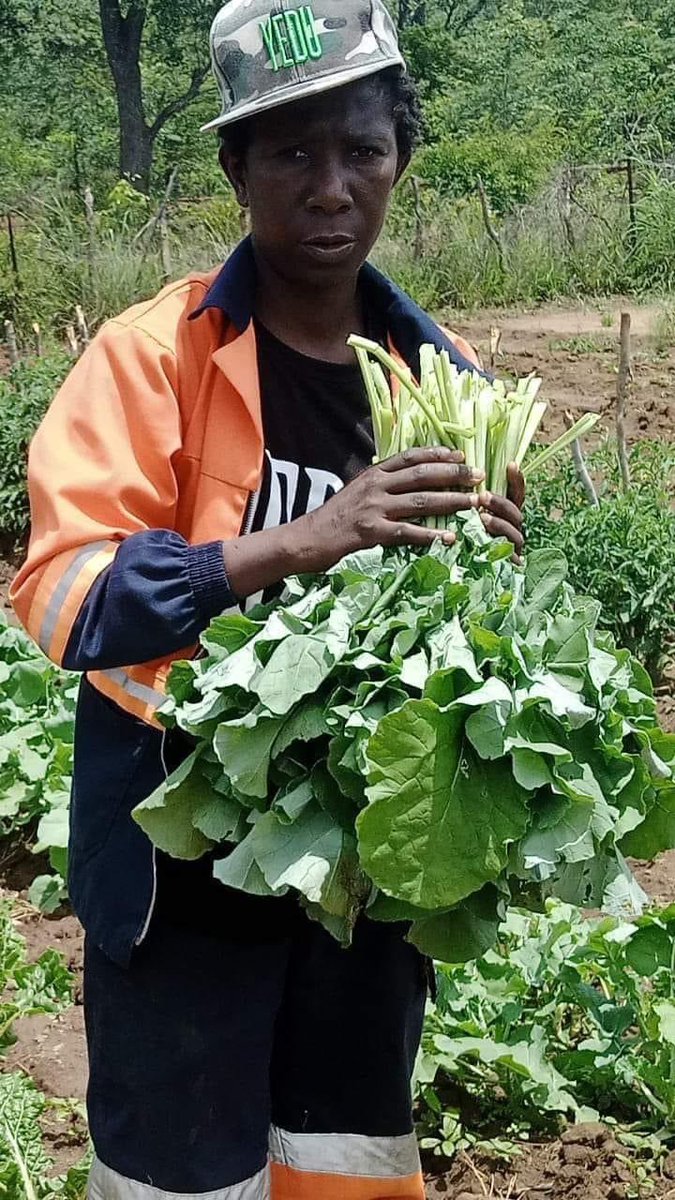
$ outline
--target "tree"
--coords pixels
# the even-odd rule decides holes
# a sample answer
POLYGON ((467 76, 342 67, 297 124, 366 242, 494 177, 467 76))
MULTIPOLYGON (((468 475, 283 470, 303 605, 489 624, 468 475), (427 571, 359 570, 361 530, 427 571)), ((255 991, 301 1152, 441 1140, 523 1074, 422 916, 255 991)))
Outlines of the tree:
POLYGON ((124 13, 121 0, 99 0, 100 19, 106 53, 115 88, 120 129, 119 150, 120 174, 141 191, 149 191, 156 139, 169 120, 186 109, 198 96, 209 73, 208 38, 209 24, 220 5, 209 0, 184 5, 164 0, 131 0, 124 13), (146 35, 148 40, 164 51, 179 78, 186 59, 193 62, 185 86, 170 96, 162 95, 153 119, 148 118, 141 67, 142 45, 146 35), (177 61, 177 51, 181 48, 186 52, 181 62, 177 61))

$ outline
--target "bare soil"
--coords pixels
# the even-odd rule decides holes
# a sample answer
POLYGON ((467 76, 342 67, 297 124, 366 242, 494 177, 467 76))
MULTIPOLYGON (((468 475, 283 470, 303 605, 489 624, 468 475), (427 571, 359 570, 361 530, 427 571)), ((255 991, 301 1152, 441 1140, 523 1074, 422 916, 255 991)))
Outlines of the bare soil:
POLYGON ((618 298, 592 306, 586 305, 573 308, 548 305, 529 311, 484 310, 467 318, 451 317, 448 322, 477 347, 485 364, 490 363, 490 332, 493 327, 501 332, 500 352, 495 361, 495 371, 520 376, 535 372, 543 377, 543 396, 551 405, 543 426, 544 442, 564 430, 563 413, 568 408, 577 419, 585 410, 601 413, 607 428, 613 425, 617 378, 620 312, 631 313, 633 360, 633 387, 626 423, 627 439, 675 439, 675 344, 665 346, 658 326, 664 310, 658 304, 640 305, 618 298))
MULTIPOLYGON (((497 371, 523 375, 535 370, 544 376, 544 396, 552 403, 545 438, 563 431, 562 413, 568 408, 577 416, 588 409, 602 413, 607 425, 612 422, 616 380, 619 313, 631 310, 634 334, 634 383, 628 423, 628 437, 675 439, 675 347, 657 347, 653 334, 659 314, 658 306, 637 306, 617 300, 600 307, 559 308, 551 305, 529 313, 482 312, 463 321, 455 316, 450 323, 478 347, 485 362, 489 362, 491 326, 501 329, 501 354, 496 363, 497 371)), ((479 1196, 502 1200, 625 1200, 636 1195, 636 1178, 627 1152, 604 1126, 585 1126, 566 1131, 560 1138, 527 1146, 507 1167, 478 1155, 461 1155, 445 1170, 429 1172, 427 1200, 470 1200, 479 1196)), ((60 948, 78 978, 75 1005, 59 1018, 27 1018, 16 1025, 17 1041, 2 1063, 2 1070, 24 1069, 49 1097, 84 1099, 87 1073, 81 988, 83 934, 74 916, 41 917, 22 902, 19 925, 33 958, 52 945, 60 948)), ((62 1118, 52 1114, 46 1133, 59 1170, 64 1170, 82 1155, 84 1142, 82 1123, 71 1112, 62 1118)), ((675 850, 636 870, 643 888, 658 903, 675 902, 675 850)), ((24 901, 36 860, 9 859, 0 880, 7 892, 24 901)), ((675 1200, 675 1156, 670 1156, 648 1194, 658 1200, 675 1200)), ((663 689, 660 702, 664 722, 675 729, 675 705, 671 681, 663 689)), ((0 559, 0 605, 6 607, 6 589, 18 562, 0 559)))

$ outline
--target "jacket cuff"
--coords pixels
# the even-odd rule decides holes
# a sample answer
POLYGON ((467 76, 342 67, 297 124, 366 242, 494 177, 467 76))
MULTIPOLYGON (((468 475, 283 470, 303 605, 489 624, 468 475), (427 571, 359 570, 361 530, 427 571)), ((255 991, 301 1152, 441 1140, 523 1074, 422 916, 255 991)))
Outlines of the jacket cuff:
POLYGON ((195 599, 203 615, 210 620, 238 602, 232 591, 225 567, 222 540, 189 547, 188 560, 188 575, 195 599))

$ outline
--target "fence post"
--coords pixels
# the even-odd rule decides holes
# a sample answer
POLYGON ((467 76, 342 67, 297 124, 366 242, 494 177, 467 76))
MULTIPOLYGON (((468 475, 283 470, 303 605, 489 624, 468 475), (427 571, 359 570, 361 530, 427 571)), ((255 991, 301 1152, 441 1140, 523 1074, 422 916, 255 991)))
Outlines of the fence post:
POLYGON ((632 157, 629 154, 626 159, 627 190, 628 194, 629 220, 629 242, 630 248, 633 252, 637 247, 637 217, 636 198, 634 174, 634 165, 632 157))
POLYGON ((172 263, 169 230, 169 224, 167 208, 164 204, 159 212, 158 223, 162 272, 162 280, 164 284, 168 283, 171 277, 172 271, 172 263))
POLYGON ((66 338, 68 342, 70 352, 74 358, 78 358, 80 351, 73 323, 66 326, 66 338))
POLYGON ((420 181, 419 177, 415 175, 410 175, 410 182, 413 195, 413 199, 415 218, 415 228, 414 255, 417 262, 423 257, 424 251, 424 223, 421 205, 421 198, 420 181))
POLYGON ((35 352, 37 357, 42 357, 43 351, 42 334, 40 325, 37 321, 32 324, 32 328, 35 339, 35 352))
POLYGON ((624 311, 621 315, 620 336, 620 350, 617 389, 616 422, 618 456, 623 489, 626 493, 630 487, 630 477, 625 430, 625 416, 632 376, 631 361, 631 314, 624 311))
POLYGON ((81 304, 75 307, 78 336, 78 353, 82 353, 90 343, 90 336, 88 327, 81 304))
POLYGON ((486 192, 480 175, 477 180, 477 186, 479 194, 484 224, 488 235, 496 247, 499 261, 502 272, 505 272, 505 265, 504 254, 501 240, 493 223, 491 217, 486 192))
POLYGON ((95 275, 96 245, 95 203, 92 189, 87 185, 84 192, 84 202, 88 239, 88 268, 90 285, 93 287, 95 275))
POLYGON ((17 249, 11 212, 6 212, 6 218, 8 234, 11 264, 17 290, 21 288, 21 283, 17 249))
POLYGON ((4 322, 5 337, 8 351, 10 366, 15 366, 19 361, 19 355, 15 328, 12 320, 6 319, 4 322))
POLYGON ((572 194, 573 189, 572 182, 572 169, 568 164, 564 170, 562 178, 562 206, 561 213, 563 225, 567 242, 570 250, 574 251, 576 247, 574 231, 571 216, 572 194))
POLYGON ((496 326, 490 326, 490 369, 494 371, 497 359, 500 353, 501 342, 502 338, 502 332, 500 328, 496 326))

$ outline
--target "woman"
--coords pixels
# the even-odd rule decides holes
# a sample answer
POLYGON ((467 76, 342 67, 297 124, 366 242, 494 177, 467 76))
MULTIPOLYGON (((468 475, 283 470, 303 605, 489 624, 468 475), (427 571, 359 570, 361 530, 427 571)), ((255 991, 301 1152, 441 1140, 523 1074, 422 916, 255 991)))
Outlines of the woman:
POLYGON ((427 984, 427 963, 405 940, 405 927, 360 921, 351 951, 344 951, 292 901, 233 893, 212 879, 210 860, 182 864, 156 854, 129 813, 186 753, 175 737, 164 736, 154 716, 172 660, 194 653, 199 636, 214 615, 274 591, 288 574, 322 571, 351 551, 379 544, 427 544, 435 535, 417 520, 479 506, 487 529, 521 547, 522 479, 511 469, 512 500, 477 492, 483 477, 445 448, 418 449, 375 467, 366 395, 346 336, 359 331, 391 344, 415 371, 424 341, 446 347, 460 368, 478 365, 391 283, 364 263, 380 232, 391 192, 409 161, 419 125, 415 99, 383 1, 323 0, 322 5, 271 8, 261 0, 232 0, 215 19, 211 50, 222 99, 218 128, 222 168, 250 216, 252 233, 218 273, 191 276, 107 324, 64 384, 34 441, 29 466, 33 529, 28 559, 12 590, 17 614, 48 655, 67 668, 84 673, 77 718, 70 858, 71 900, 86 930, 85 1001, 90 1060, 89 1115, 96 1156, 90 1187, 92 1200, 154 1200, 168 1194, 234 1200, 347 1200, 422 1199, 423 1187, 411 1118, 410 1076, 419 1042, 427 984))

